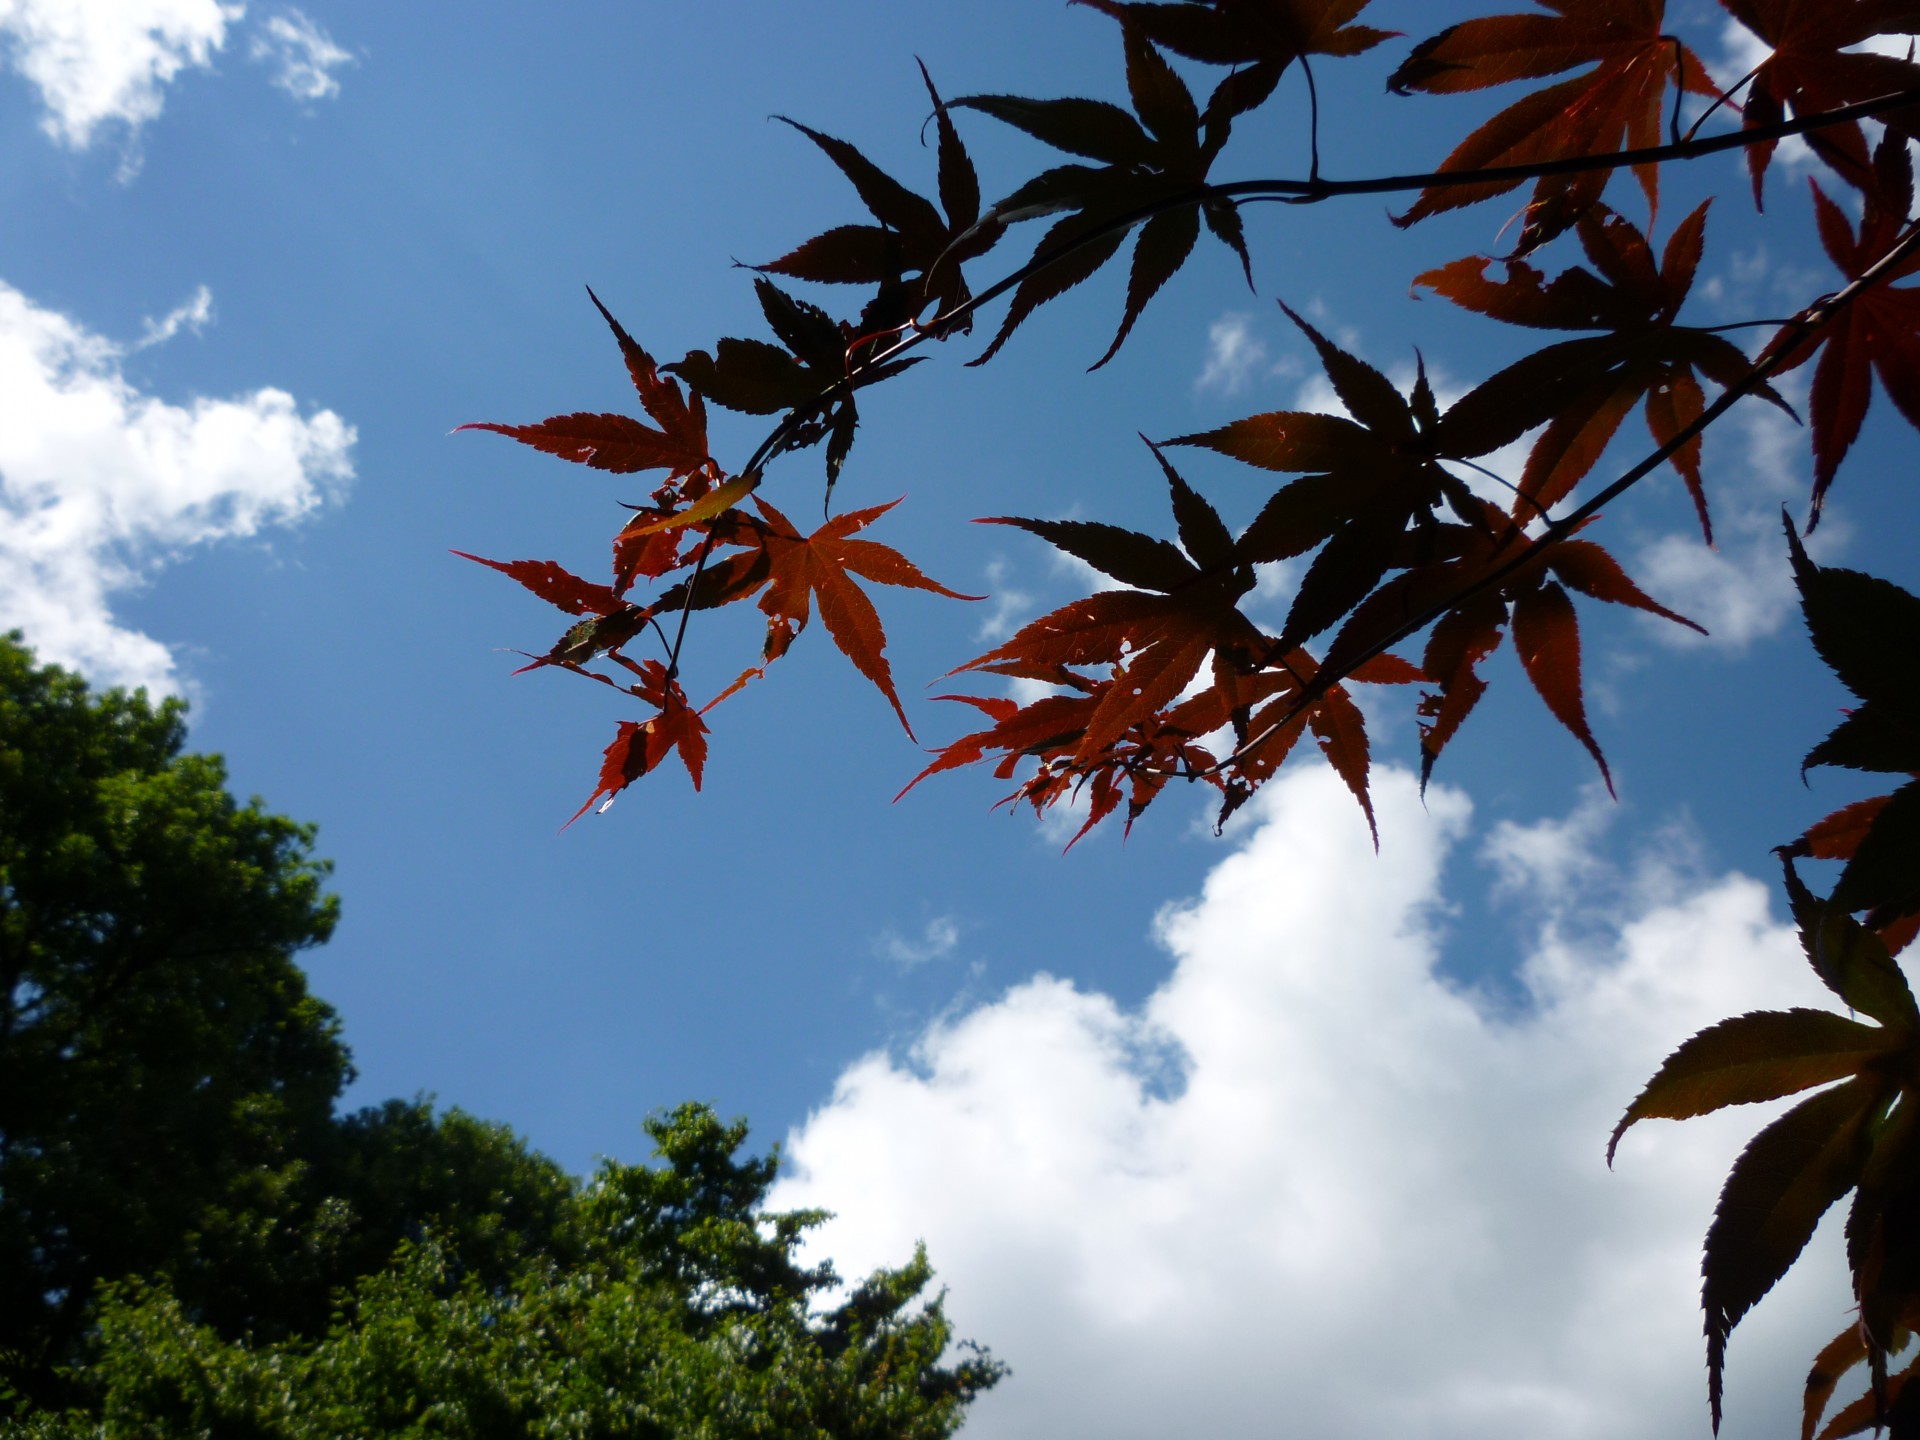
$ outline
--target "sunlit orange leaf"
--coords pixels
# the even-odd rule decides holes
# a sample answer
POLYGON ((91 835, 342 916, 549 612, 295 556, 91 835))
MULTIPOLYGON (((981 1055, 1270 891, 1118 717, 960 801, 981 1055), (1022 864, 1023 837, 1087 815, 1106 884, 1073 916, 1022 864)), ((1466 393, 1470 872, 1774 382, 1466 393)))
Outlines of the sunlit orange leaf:
POLYGON ((821 618, 836 646, 887 698, 910 736, 913 732, 897 695, 885 653, 885 636, 873 605, 848 572, 882 584, 925 590, 958 599, 980 599, 955 592, 927 577, 896 551, 874 542, 850 538, 894 506, 898 501, 836 516, 805 538, 770 502, 755 497, 765 523, 757 529, 757 541, 769 564, 760 608, 769 618, 764 654, 769 661, 783 655, 808 622, 812 604, 817 601, 821 618))
POLYGON ((614 741, 606 749, 596 789, 568 821, 569 827, 605 796, 607 805, 633 781, 656 767, 668 755, 677 751, 696 790, 700 788, 707 749, 707 728, 699 714, 691 709, 678 682, 667 678, 665 667, 659 661, 649 660, 632 667, 641 679, 629 689, 636 697, 659 707, 659 713, 646 722, 620 722, 614 741))

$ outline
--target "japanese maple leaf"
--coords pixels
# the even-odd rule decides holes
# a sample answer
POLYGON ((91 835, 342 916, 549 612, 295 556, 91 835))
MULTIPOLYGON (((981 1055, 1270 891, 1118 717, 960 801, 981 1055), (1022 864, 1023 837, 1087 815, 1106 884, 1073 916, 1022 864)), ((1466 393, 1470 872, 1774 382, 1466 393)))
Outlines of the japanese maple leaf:
MULTIPOLYGON (((997 335, 972 365, 988 361, 1034 309, 1090 277, 1117 253, 1129 228, 1125 218, 1202 186, 1229 132, 1224 118, 1210 115, 1204 123, 1187 86, 1135 26, 1124 26, 1127 81, 1135 114, 1105 101, 1077 98, 1037 100, 1001 95, 968 96, 952 104, 979 110, 1063 151, 1099 162, 1096 166, 1069 164, 1049 169, 994 206, 990 214, 1006 222, 1062 211, 1072 212, 1052 226, 1035 246, 1035 261, 1059 252, 1060 257, 1028 274, 1018 286, 997 335)), ((1201 215, 1215 235, 1238 254, 1251 285, 1250 260, 1237 210, 1226 200, 1164 209, 1143 220, 1135 243, 1122 321, 1112 343, 1092 368, 1103 366, 1117 351, 1148 302, 1187 259, 1197 240, 1201 215)))
MULTIPOLYGON (((938 189, 945 217, 933 203, 893 180, 850 144, 793 121, 785 121, 813 141, 851 182, 878 224, 842 225, 824 232, 759 270, 817 282, 878 285, 879 292, 863 313, 860 324, 865 335, 896 330, 918 316, 930 300, 942 314, 964 303, 970 294, 961 273, 961 263, 988 251, 1004 229, 996 220, 981 221, 979 185, 974 167, 923 64, 920 69, 933 105, 938 137, 938 189)), ((970 316, 958 328, 971 329, 970 316)))
MULTIPOLYGON (((1467 20, 1419 44, 1388 81, 1395 92, 1455 93, 1592 66, 1587 73, 1528 94, 1474 131, 1439 165, 1440 173, 1460 173, 1494 166, 1525 165, 1659 144, 1666 91, 1676 79, 1689 93, 1718 95, 1700 58, 1664 32, 1664 0, 1540 0, 1549 13, 1513 14, 1467 20)), ((1602 196, 1610 172, 1597 171, 1538 179, 1514 254, 1524 254, 1567 230, 1602 196)), ((1519 180, 1486 184, 1428 188, 1396 222, 1402 225, 1517 189, 1519 180)), ((1657 206, 1657 166, 1635 167, 1650 206, 1657 206)))
MULTIPOLYGON (((1560 397, 1544 430, 1528 456, 1511 512, 1523 525, 1544 515, 1592 469, 1628 411, 1644 397, 1645 420, 1656 442, 1665 445, 1703 412, 1702 374, 1724 388, 1744 380, 1752 364, 1740 349, 1718 334, 1674 323, 1702 257, 1706 202, 1675 227, 1659 260, 1638 228, 1603 204, 1595 204, 1575 227, 1594 270, 1574 266, 1550 280, 1523 260, 1506 260, 1503 280, 1489 279, 1484 258, 1463 259, 1416 277, 1415 284, 1427 286, 1460 306, 1512 324, 1561 330, 1604 330, 1607 334, 1553 345, 1512 365, 1477 390, 1475 405, 1504 407, 1548 390, 1560 397)), ((1670 458, 1693 499, 1705 538, 1712 543, 1711 523, 1700 471, 1700 442, 1697 435, 1670 458)), ((1755 392, 1791 413, 1777 393, 1764 384, 1755 392)))
POLYGON ((679 532, 664 532, 641 538, 630 533, 651 517, 688 498, 696 498, 725 477, 708 452, 705 408, 699 394, 685 395, 676 381, 662 377, 654 359, 629 335, 589 287, 588 295, 616 337, 632 383, 653 426, 623 415, 583 412, 555 416, 533 425, 469 424, 457 428, 501 433, 550 455, 613 473, 632 473, 656 469, 668 471, 666 481, 652 493, 655 507, 614 541, 615 591, 623 593, 638 575, 659 576, 681 564, 679 532))
MULTIPOLYGON (((1804 614, 1817 652, 1861 703, 1806 757, 1805 767, 1828 765, 1908 777, 1920 776, 1920 598, 1884 580, 1849 569, 1814 565, 1789 522, 1786 533, 1804 614)), ((1920 920, 1920 778, 1910 778, 1892 793, 1850 805, 1809 830, 1786 852, 1846 861, 1829 903, 1844 912, 1867 911, 1866 921, 1894 951, 1909 943, 1920 920)))
MULTIPOLYGON (((1781 369, 1795 368, 1819 351, 1809 396, 1814 472, 1809 532, 1817 526, 1826 494, 1839 465, 1858 436, 1871 399, 1873 373, 1877 373, 1890 399, 1911 424, 1920 425, 1920 287, 1896 287, 1883 282, 1861 291, 1791 352, 1781 369)), ((1913 196, 1913 175, 1906 141, 1889 133, 1876 150, 1858 233, 1844 212, 1810 179, 1820 237, 1832 261, 1849 280, 1859 279, 1904 236, 1913 196)), ((1907 277, 1920 270, 1920 256, 1901 264, 1886 280, 1907 277)))
POLYGON ((695 391, 723 407, 751 414, 791 413, 781 436, 780 450, 800 449, 825 440, 827 481, 831 491, 851 448, 858 420, 853 392, 919 363, 919 357, 865 364, 853 352, 860 337, 851 326, 759 277, 754 286, 764 315, 780 345, 756 339, 722 338, 711 353, 697 349, 665 369, 686 379, 695 391))
POLYGON ((692 710, 678 681, 668 677, 665 666, 655 659, 636 663, 621 658, 621 663, 640 678, 627 689, 633 695, 659 708, 659 713, 645 722, 620 722, 614 741, 606 749, 596 789, 568 821, 569 827, 605 796, 604 810, 618 794, 640 776, 656 768, 669 754, 678 752, 696 791, 700 788, 707 749, 707 728, 699 712, 692 710))
POLYGON ((1587 720, 1584 706, 1578 621, 1568 590, 1661 616, 1704 634, 1700 626, 1646 596, 1601 546, 1574 538, 1542 544, 1484 500, 1479 525, 1439 524, 1405 542, 1412 565, 1363 600, 1329 646, 1323 663, 1339 671, 1397 637, 1407 621, 1458 597, 1509 565, 1514 567, 1494 585, 1447 609, 1430 633, 1420 667, 1438 688, 1424 696, 1419 706, 1423 786, 1439 755, 1487 688, 1478 666, 1497 649, 1509 625, 1523 670, 1550 712, 1592 755, 1611 794, 1610 770, 1587 720))
POLYGON ((951 672, 1016 667, 1115 667, 1116 681, 1089 715, 1075 753, 1084 759, 1101 753, 1130 728, 1173 702, 1218 648, 1253 656, 1268 647, 1259 632, 1237 609, 1236 601, 1255 586, 1254 572, 1215 510, 1154 450, 1172 491, 1175 514, 1185 551, 1165 541, 1104 524, 997 517, 983 523, 1008 524, 1029 531, 1135 589, 1103 591, 1031 621, 1005 643, 951 672))
POLYGON ((642 404, 656 427, 619 414, 578 413, 555 416, 531 426, 473 422, 456 428, 500 433, 546 453, 617 474, 665 468, 671 481, 717 468, 708 453, 705 410, 697 394, 689 401, 675 381, 662 378, 652 357, 637 344, 589 288, 588 295, 614 333, 642 404))
MULTIPOLYGON (((1773 52, 1754 72, 1742 107, 1744 129, 1776 125, 1788 111, 1805 117, 1920 86, 1920 67, 1907 60, 1850 49, 1878 35, 1920 33, 1920 5, 1911 0, 1721 0, 1724 8, 1773 52)), ((1806 137, 1850 175, 1864 168, 1866 149, 1857 121, 1806 137)), ((1760 202, 1763 179, 1778 141, 1762 140, 1745 148, 1757 206, 1760 202)), ((1895 110, 1877 116, 1892 130, 1910 138, 1920 138, 1920 110, 1895 110)))
POLYGON ((1469 524, 1482 524, 1485 505, 1438 461, 1490 453, 1546 419, 1586 377, 1561 375, 1556 383, 1521 394, 1511 386, 1497 403, 1485 403, 1484 387, 1469 394, 1442 416, 1422 366, 1411 396, 1405 396, 1378 370, 1340 349, 1283 305, 1319 353, 1324 369, 1351 417, 1303 412, 1276 412, 1248 417, 1212 431, 1181 437, 1169 443, 1204 446, 1262 468, 1303 475, 1275 492, 1239 542, 1249 563, 1287 560, 1320 547, 1300 583, 1277 645, 1286 652, 1330 627, 1374 589, 1388 571, 1406 563, 1401 540, 1411 526, 1425 526, 1443 503, 1469 524))
POLYGON ((1096 756, 1080 757, 1077 746, 1094 714, 1120 679, 1093 681, 1060 666, 1025 667, 1016 664, 991 666, 997 673, 1014 674, 1064 687, 1068 693, 1047 695, 1022 707, 1005 698, 956 695, 938 697, 974 705, 995 723, 940 748, 935 759, 900 792, 902 796, 928 776, 999 755, 994 774, 1009 780, 1023 760, 1037 760, 1037 772, 999 804, 1024 803, 1040 815, 1052 806, 1086 794, 1085 821, 1067 843, 1069 849, 1117 809, 1123 797, 1128 801, 1126 831, 1173 777, 1200 778, 1222 789, 1213 754, 1196 740, 1222 722, 1198 716, 1212 691, 1174 708, 1170 714, 1142 718, 1096 756))
POLYGON ((855 535, 899 502, 848 512, 828 520, 810 535, 802 536, 787 517, 756 495, 761 521, 739 531, 732 543, 752 545, 757 553, 745 569, 764 576, 755 584, 738 586, 729 598, 740 598, 765 585, 758 607, 769 617, 763 657, 767 663, 784 655, 809 620, 814 603, 835 645, 887 698, 910 737, 913 733, 897 694, 885 654, 885 636, 876 610, 852 576, 883 584, 930 591, 956 599, 982 599, 958 593, 928 578, 898 551, 855 535))
MULTIPOLYGON (((1004 644, 952 672, 981 671, 1068 686, 1078 693, 1045 697, 1023 708, 966 696, 996 722, 945 747, 920 778, 1001 752, 1003 776, 1023 757, 1038 760, 1040 771, 1016 794, 1039 810, 1091 783, 1092 824, 1117 806, 1122 776, 1131 786, 1129 823, 1175 773, 1204 778, 1226 790, 1199 738, 1229 725, 1240 739, 1311 680, 1315 666, 1303 650, 1289 654, 1237 610, 1237 602, 1254 584, 1248 531, 1237 539, 1156 448, 1154 453, 1169 484, 1181 545, 1102 523, 1001 518, 988 522, 1017 525, 1133 588, 1098 593, 1030 622, 1004 644), (1211 659, 1213 683, 1181 699, 1211 659), (1072 673, 1078 667, 1106 670, 1095 680, 1072 673), (1268 707, 1249 721, 1251 708, 1264 700, 1268 707)), ((1262 746, 1237 771, 1224 815, 1275 767, 1301 731, 1310 727, 1373 823, 1367 788, 1368 753, 1361 713, 1336 686, 1302 711, 1283 739, 1262 746)), ((1419 673, 1389 657, 1362 679, 1407 680, 1419 673)))
MULTIPOLYGON (((1805 953, 1817 976, 1861 1019, 1808 1008, 1750 1013, 1714 1025, 1681 1044, 1627 1109, 1608 1143, 1609 1164, 1623 1132, 1645 1118, 1686 1119, 1737 1104, 1765 1102, 1826 1085, 1765 1127, 1743 1151, 1725 1182, 1706 1241, 1702 1267, 1711 1414, 1718 1430, 1727 1342, 1734 1327, 1792 1266, 1826 1211, 1850 1191, 1857 1192, 1846 1227, 1849 1261, 1860 1306, 1860 1352, 1875 1364, 1874 1400, 1885 1402, 1885 1354, 1915 1304, 1916 1212, 1913 1176, 1920 1165, 1920 1128, 1914 1124, 1920 1044, 1920 1011, 1904 977, 1873 933, 1807 892, 1788 863, 1788 888, 1805 953)), ((1808 1435, 1839 1373, 1851 1362, 1848 1345, 1828 1346, 1808 1380, 1808 1435)))
POLYGON ((1145 3, 1141 0, 1071 0, 1097 9, 1131 26, 1160 47, 1190 59, 1233 67, 1232 73, 1221 81, 1208 105, 1208 115, 1234 116, 1258 106, 1270 96, 1288 67, 1313 53, 1344 57, 1360 54, 1399 33, 1351 23, 1370 0, 1208 0, 1204 3, 1145 3))

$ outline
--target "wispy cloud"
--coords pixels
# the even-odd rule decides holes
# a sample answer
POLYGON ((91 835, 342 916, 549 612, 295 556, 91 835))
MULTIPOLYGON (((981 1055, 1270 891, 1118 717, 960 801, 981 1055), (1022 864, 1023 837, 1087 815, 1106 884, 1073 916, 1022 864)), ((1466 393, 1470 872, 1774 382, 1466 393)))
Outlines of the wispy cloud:
POLYGON ((311 102, 338 96, 341 86, 333 72, 354 61, 350 53, 336 44, 330 35, 302 11, 292 7, 268 19, 251 40, 250 59, 274 67, 273 83, 298 101, 311 102))
POLYGON ((207 286, 201 285, 188 300, 157 321, 149 318, 144 322, 142 338, 129 348, 133 350, 141 350, 166 343, 185 330, 198 335, 213 319, 212 293, 207 286))
MULTIPOLYGON (((137 587, 188 548, 296 522, 312 513, 351 479, 354 429, 330 410, 303 414, 291 394, 269 387, 227 399, 196 398, 180 406, 141 392, 122 372, 122 359, 134 348, 108 340, 0 282, 0 629, 20 627, 44 659, 79 668, 101 684, 145 685, 156 692, 177 689, 174 657, 162 642, 121 624, 112 613, 115 595, 137 587)), ((178 312, 149 326, 144 345, 205 319, 212 300, 202 292, 178 312)))
POLYGON ((952 916, 941 916, 928 921, 918 937, 910 938, 893 929, 886 930, 874 944, 877 955, 904 969, 914 969, 950 956, 959 944, 960 928, 952 916))
POLYGON ((1229 312, 1209 326, 1207 355, 1200 373, 1194 382, 1195 392, 1215 392, 1229 397, 1246 391, 1255 374, 1268 364, 1269 347, 1252 333, 1252 315, 1242 312, 1229 312))

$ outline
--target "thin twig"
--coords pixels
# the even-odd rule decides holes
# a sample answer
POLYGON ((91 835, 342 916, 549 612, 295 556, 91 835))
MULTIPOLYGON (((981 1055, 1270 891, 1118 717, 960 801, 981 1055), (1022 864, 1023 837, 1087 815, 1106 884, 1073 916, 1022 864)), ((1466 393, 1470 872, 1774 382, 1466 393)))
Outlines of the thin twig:
POLYGON ((1310 164, 1309 183, 1319 183, 1320 157, 1318 139, 1319 108, 1315 81, 1308 57, 1302 52, 1298 62, 1306 80, 1310 106, 1310 164))
MULTIPOLYGON (((1346 196, 1388 194, 1472 185, 1517 185, 1527 180, 1695 159, 1845 123, 1920 102, 1920 89, 1911 89, 1836 109, 1700 140, 1473 171, 1439 171, 1342 181, 1324 180, 1317 175, 1317 139, 1308 180, 1251 180, 1199 186, 1127 211, 1041 252, 989 287, 906 334, 806 402, 789 411, 759 445, 740 474, 757 474, 790 444, 798 430, 854 388, 862 370, 883 365, 932 338, 949 332, 952 326, 1041 271, 1093 243, 1167 211, 1223 199, 1238 204, 1266 201, 1310 203, 1346 196)), ((675 675, 694 596, 691 581, 668 664, 668 676, 675 675)), ((1002 218, 990 210, 974 227, 955 240, 949 250, 962 244, 979 226, 1002 218)), ((710 530, 696 563, 696 583, 713 546, 710 530)))

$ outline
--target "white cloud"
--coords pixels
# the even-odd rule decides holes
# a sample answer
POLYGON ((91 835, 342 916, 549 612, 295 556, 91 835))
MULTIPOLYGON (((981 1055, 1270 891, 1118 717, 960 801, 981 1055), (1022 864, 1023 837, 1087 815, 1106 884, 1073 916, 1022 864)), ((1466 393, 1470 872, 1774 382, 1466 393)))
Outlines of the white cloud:
POLYGON ((941 916, 928 921, 918 938, 907 938, 892 928, 883 933, 875 944, 876 953, 904 970, 913 969, 948 956, 956 949, 960 938, 959 926, 952 916, 941 916))
MULTIPOLYGON (((1707 439, 1703 470, 1718 548, 1707 548, 1696 530, 1664 535, 1640 546, 1630 572, 1655 599, 1707 627, 1708 637, 1651 616, 1645 622, 1663 643, 1680 648, 1710 646, 1739 653, 1756 640, 1777 633, 1797 611, 1797 595, 1789 568, 1781 518, 1783 503, 1803 517, 1811 485, 1805 435, 1784 413, 1752 399, 1717 424, 1707 439), (1716 447, 1729 442, 1741 447, 1738 461, 1729 465, 1715 454, 1716 447)), ((1811 544, 1817 559, 1831 557, 1849 537, 1844 517, 1830 504, 1811 544)), ((1663 482, 1678 483, 1669 471, 1663 482)))
POLYGON ((161 114, 164 88, 186 69, 211 67, 214 54, 223 47, 228 27, 242 17, 245 5, 214 0, 0 0, 0 30, 12 67, 38 88, 46 113, 42 126, 53 139, 77 151, 89 147, 105 125, 119 125, 134 133, 161 114))
MULTIPOLYGON (((1212 871, 1199 898, 1165 911, 1157 928, 1174 970, 1138 1011, 1044 975, 927 1030, 905 1060, 874 1054, 854 1065, 786 1147, 792 1169, 775 1202, 837 1209, 818 1244, 850 1275, 898 1259, 923 1237, 942 1275, 954 1324, 1013 1365, 1013 1377, 979 1404, 967 1433, 988 1440, 1095 1434, 1115 1440, 1189 1434, 1499 1440, 1707 1435, 1697 1293, 1699 1247, 1723 1170, 1763 1117, 1755 1110, 1634 1130, 1610 1175, 1601 1159, 1607 1131, 1665 1053, 1694 1029, 1742 1009, 1823 1002, 1792 935, 1769 916, 1767 887, 1735 874, 1632 908, 1604 947, 1580 947, 1548 927, 1520 972, 1528 1003, 1500 1013, 1442 978, 1442 862, 1468 829, 1467 801, 1435 785, 1423 810, 1407 774, 1377 774, 1383 852, 1376 858, 1345 788, 1323 767, 1306 767, 1270 785, 1253 807, 1259 822, 1212 871)), ((1727 1434, 1786 1435, 1811 1349, 1846 1323, 1845 1272, 1825 1231, 1805 1261, 1734 1336, 1727 1434)))
POLYGON ((1267 363, 1269 353, 1265 343, 1252 334, 1252 316, 1244 312, 1229 312, 1213 323, 1209 329, 1207 358, 1193 386, 1197 392, 1213 391, 1228 396, 1240 394, 1247 388, 1256 370, 1267 363))
POLYGON ((1034 597, 1011 584, 1012 566, 1003 558, 996 558, 988 563, 986 574, 988 592, 991 597, 976 632, 976 641, 995 646, 1010 637, 1032 614, 1034 597))
POLYGON ((353 61, 352 55, 335 43, 329 34, 299 9, 290 7, 281 14, 270 18, 252 40, 249 58, 276 67, 273 83, 298 101, 310 102, 337 96, 341 87, 333 72, 353 61))
POLYGON ((209 287, 201 285, 189 299, 158 321, 148 318, 144 323, 142 339, 130 349, 139 350, 166 343, 184 330, 199 334, 213 319, 212 295, 209 287))
POLYGON ((140 392, 121 371, 125 349, 0 283, 0 629, 21 627, 42 658, 79 668, 98 682, 175 690, 174 658, 162 643, 117 623, 110 603, 186 548, 300 520, 351 478, 354 429, 330 410, 303 416, 292 395, 269 387, 230 399, 197 398, 178 406, 140 392))

